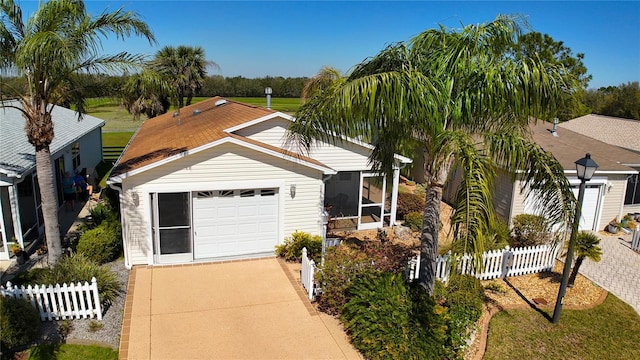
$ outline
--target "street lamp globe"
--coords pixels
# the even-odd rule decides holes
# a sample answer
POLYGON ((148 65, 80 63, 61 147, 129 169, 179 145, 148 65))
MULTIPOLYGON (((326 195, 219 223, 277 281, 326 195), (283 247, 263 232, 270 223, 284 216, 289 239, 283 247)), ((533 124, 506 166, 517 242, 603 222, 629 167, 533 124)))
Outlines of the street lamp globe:
POLYGON ((581 180, 587 181, 591 179, 595 172, 598 167, 598 165, 595 161, 591 159, 590 153, 587 153, 585 157, 575 161, 577 174, 577 177, 581 180))

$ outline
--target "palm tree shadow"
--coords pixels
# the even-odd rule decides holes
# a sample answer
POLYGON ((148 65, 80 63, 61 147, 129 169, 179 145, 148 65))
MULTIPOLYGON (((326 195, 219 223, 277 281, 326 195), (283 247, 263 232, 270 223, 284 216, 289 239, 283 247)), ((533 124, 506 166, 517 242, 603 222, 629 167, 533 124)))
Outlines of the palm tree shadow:
POLYGON ((539 308, 536 304, 531 301, 520 291, 506 278, 502 280, 523 300, 534 310, 539 313, 550 322, 552 322, 552 319, 550 315, 545 311, 539 308))

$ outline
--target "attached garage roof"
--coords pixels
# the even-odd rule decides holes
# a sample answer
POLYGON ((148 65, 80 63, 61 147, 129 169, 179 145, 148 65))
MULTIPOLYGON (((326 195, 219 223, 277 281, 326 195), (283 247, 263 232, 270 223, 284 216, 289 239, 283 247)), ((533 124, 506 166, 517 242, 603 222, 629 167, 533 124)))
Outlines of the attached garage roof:
POLYGON ((640 153, 640 120, 629 119, 593 114, 589 114, 560 124, 559 126, 606 143, 635 151, 640 153))
POLYGON ((531 126, 532 133, 534 141, 546 150, 551 152, 560 163, 565 170, 575 170, 575 161, 584 157, 586 153, 590 153, 593 159, 599 165, 598 172, 630 173, 628 174, 638 173, 630 166, 640 167, 640 155, 616 146, 610 145, 606 143, 561 127, 557 128, 557 136, 553 136, 552 132, 553 124, 544 121, 540 121, 536 124, 531 126))
POLYGON ((213 98, 184 107, 177 113, 167 113, 145 121, 132 139, 114 168, 110 180, 117 182, 128 174, 152 165, 192 152, 229 141, 244 146, 268 153, 276 154, 286 159, 302 163, 329 173, 334 173, 335 171, 314 159, 254 140, 234 134, 228 130, 249 122, 272 117, 287 116, 276 111, 233 101, 218 97, 213 98))

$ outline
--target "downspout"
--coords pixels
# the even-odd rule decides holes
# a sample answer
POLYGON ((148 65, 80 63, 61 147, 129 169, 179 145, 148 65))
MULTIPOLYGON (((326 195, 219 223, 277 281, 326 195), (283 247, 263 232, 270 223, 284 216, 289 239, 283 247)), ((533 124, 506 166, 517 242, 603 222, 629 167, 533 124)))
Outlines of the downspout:
POLYGON ((120 208, 121 230, 121 235, 123 243, 123 247, 125 266, 128 270, 131 270, 132 266, 130 262, 129 248, 128 248, 125 235, 126 231, 124 212, 123 205, 123 199, 124 195, 121 186, 119 187, 111 183, 106 183, 110 188, 117 191, 119 195, 120 208))

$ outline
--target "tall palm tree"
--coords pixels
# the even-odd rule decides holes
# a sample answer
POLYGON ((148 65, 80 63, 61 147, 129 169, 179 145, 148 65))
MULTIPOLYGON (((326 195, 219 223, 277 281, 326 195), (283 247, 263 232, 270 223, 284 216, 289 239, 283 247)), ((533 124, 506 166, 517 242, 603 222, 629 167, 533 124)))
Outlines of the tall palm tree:
POLYGON ((53 0, 41 3, 36 11, 24 23, 21 7, 12 0, 0 0, 0 44, 1 66, 15 71, 26 79, 28 85, 26 91, 16 91, 11 95, 19 100, 20 106, 13 106, 21 111, 26 122, 25 129, 29 143, 34 145, 36 153, 36 168, 41 195, 49 264, 55 264, 61 256, 61 246, 51 160, 50 145, 54 137, 54 128, 51 116, 53 105, 64 99, 75 105, 80 119, 85 110, 85 99, 74 83, 76 73, 101 71, 108 72, 131 68, 142 62, 144 57, 123 52, 113 55, 100 55, 101 42, 109 33, 123 40, 130 35, 143 36, 152 44, 156 40, 147 25, 134 13, 121 8, 113 12, 103 12, 94 17, 87 13, 84 2, 79 0, 53 0))
POLYGON ((602 250, 599 246, 600 238, 596 235, 592 233, 584 231, 581 231, 576 235, 574 253, 576 260, 573 266, 568 282, 568 287, 573 287, 576 278, 580 268, 585 258, 589 258, 595 262, 599 262, 601 260, 602 250))
POLYGON ((533 143, 529 130, 530 119, 548 117, 563 94, 573 91, 577 83, 557 66, 548 66, 535 57, 516 58, 508 54, 526 25, 520 17, 498 16, 494 21, 453 30, 442 27, 424 32, 406 42, 390 45, 375 56, 356 66, 345 81, 338 81, 307 101, 296 114, 297 120, 289 129, 289 143, 308 150, 316 139, 333 142, 342 140, 334 134, 371 139, 374 146, 370 158, 375 169, 390 175, 394 162, 394 153, 418 147, 424 150, 426 160, 424 167, 427 184, 421 244, 420 283, 429 293, 433 293, 438 241, 438 228, 443 188, 452 172, 458 168, 461 178, 453 220, 456 238, 465 250, 481 253, 483 234, 487 233, 493 217, 492 184, 497 166, 524 180, 526 196, 536 194, 534 201, 552 223, 571 224, 574 215, 575 201, 562 167, 552 155, 533 143))
POLYGON ((204 49, 198 46, 197 47, 179 46, 178 47, 166 46, 157 52, 154 60, 152 64, 153 69, 161 75, 172 86, 179 109, 185 105, 184 97, 187 97, 186 105, 190 105, 192 99, 196 92, 202 88, 203 82, 206 75, 206 68, 210 66, 215 68, 219 68, 217 64, 211 61, 206 61, 204 49))

